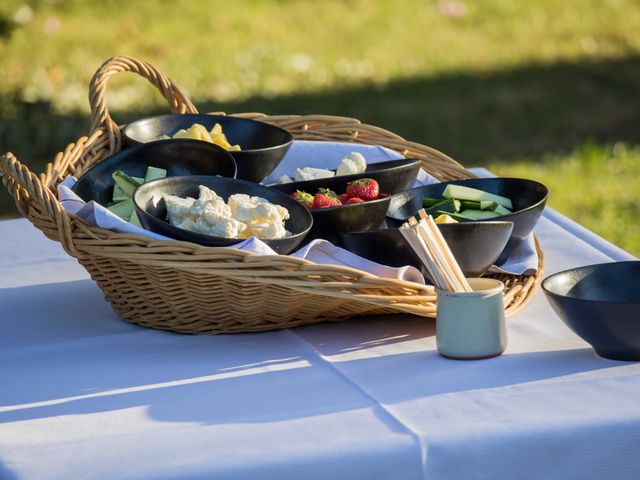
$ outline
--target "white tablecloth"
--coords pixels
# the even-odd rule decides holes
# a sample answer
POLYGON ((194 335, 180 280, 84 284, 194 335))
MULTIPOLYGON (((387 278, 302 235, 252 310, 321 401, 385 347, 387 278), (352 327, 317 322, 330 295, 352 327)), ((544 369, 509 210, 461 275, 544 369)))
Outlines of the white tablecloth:
MULTIPOLYGON (((165 479, 432 479, 640 479, 640 364, 602 360, 555 316, 540 291, 524 311, 508 319, 509 346, 504 356, 473 363, 447 360, 436 354, 433 320, 400 316, 357 319, 344 323, 324 324, 277 332, 220 336, 189 336, 145 329, 120 321, 82 268, 23 219, 0 222, 0 479, 165 479)), ((536 230, 546 252, 546 274, 580 265, 632 258, 625 253, 549 209, 536 230)))

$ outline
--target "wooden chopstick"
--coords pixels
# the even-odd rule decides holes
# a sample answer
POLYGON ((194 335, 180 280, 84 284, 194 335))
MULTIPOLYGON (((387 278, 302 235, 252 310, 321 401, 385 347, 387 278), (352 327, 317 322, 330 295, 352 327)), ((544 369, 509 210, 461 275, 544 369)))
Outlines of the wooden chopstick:
POLYGON ((405 223, 399 230, 411 247, 416 253, 429 272, 431 278, 439 289, 447 289, 447 286, 437 268, 435 268, 435 263, 429 251, 421 237, 417 233, 415 229, 405 223))
POLYGON ((427 213, 422 208, 419 213, 420 217, 428 224, 440 248, 446 259, 446 260, 459 284, 463 289, 463 291, 472 291, 463 273, 444 238, 440 230, 432 217, 426 214, 427 213))
POLYGON ((434 283, 439 289, 452 291, 465 292, 473 291, 470 286, 434 220, 422 208, 418 213, 421 219, 419 223, 413 216, 401 226, 400 232, 418 256, 427 269, 434 283))

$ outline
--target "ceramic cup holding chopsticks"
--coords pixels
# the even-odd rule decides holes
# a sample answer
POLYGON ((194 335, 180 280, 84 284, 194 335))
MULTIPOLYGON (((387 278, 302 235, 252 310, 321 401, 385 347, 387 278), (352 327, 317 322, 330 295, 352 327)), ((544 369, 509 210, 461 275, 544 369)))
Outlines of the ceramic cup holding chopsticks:
POLYGON ((426 267, 434 283, 437 296, 436 337, 438 352, 445 357, 455 359, 479 359, 490 358, 501 354, 506 347, 507 342, 503 302, 504 284, 498 280, 481 278, 465 278, 456 260, 432 217, 423 210, 418 211, 420 222, 412 217, 400 227, 400 232, 426 267))
POLYGON ((504 284, 498 280, 486 278, 472 278, 467 280, 473 291, 465 292, 436 289, 437 297, 436 339, 439 354, 447 358, 465 360, 474 360, 494 357, 503 353, 507 344, 507 338, 503 302, 503 296, 504 284))

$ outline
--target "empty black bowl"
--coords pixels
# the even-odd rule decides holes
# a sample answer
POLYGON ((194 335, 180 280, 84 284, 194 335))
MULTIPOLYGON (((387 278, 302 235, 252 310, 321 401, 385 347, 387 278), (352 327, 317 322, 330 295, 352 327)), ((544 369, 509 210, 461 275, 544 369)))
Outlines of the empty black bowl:
POLYGON ((380 187, 380 191, 389 194, 393 194, 402 191, 411 186, 415 182, 422 162, 418 159, 400 159, 371 164, 368 164, 365 172, 358 174, 344 175, 322 179, 294 182, 283 184, 271 184, 268 186, 284 192, 290 194, 297 190, 305 191, 310 193, 315 192, 321 187, 334 189, 334 185, 341 185, 345 182, 349 182, 363 178, 371 178, 377 181, 380 187))
POLYGON ((540 183, 532 180, 516 178, 480 178, 475 179, 459 180, 422 186, 399 193, 393 196, 387 216, 398 225, 414 215, 422 208, 422 199, 426 197, 435 198, 441 197, 447 185, 452 184, 465 186, 482 190, 486 192, 503 196, 511 200, 515 211, 511 214, 493 218, 489 221, 508 221, 513 222, 513 228, 510 239, 510 244, 524 239, 532 232, 544 209, 548 194, 547 188, 540 183))
POLYGON ((182 197, 198 198, 200 184, 210 188, 227 201, 230 195, 238 193, 262 197, 273 203, 285 207, 289 212, 290 217, 285 223, 285 228, 292 233, 292 236, 280 239, 261 239, 279 254, 288 254, 300 244, 311 228, 313 220, 309 211, 299 203, 281 192, 275 191, 248 181, 220 177, 200 176, 184 176, 159 179, 140 186, 134 192, 133 196, 134 206, 141 223, 145 229, 179 240, 187 241, 208 246, 227 246, 239 243, 242 239, 235 239, 205 235, 179 228, 167 222, 166 206, 162 196, 166 194, 182 197), (154 203, 154 197, 159 200, 154 203))
POLYGON ((591 345, 599 356, 615 360, 640 361, 640 281, 640 261, 627 261, 586 266, 557 273, 546 278, 541 284, 547 299, 557 314, 571 330, 591 345))
POLYGON ((194 114, 168 114, 138 120, 127 125, 122 131, 126 144, 131 145, 157 140, 163 135, 172 135, 181 129, 187 129, 195 123, 199 123, 210 131, 217 122, 221 125, 223 132, 232 145, 240 145, 241 151, 229 152, 237 162, 237 178, 255 182, 259 182, 272 172, 280 162, 292 144, 293 136, 287 131, 276 126, 254 120, 222 115, 194 114))
POLYGON ((111 203, 114 183, 112 173, 120 169, 132 177, 144 177, 147 167, 152 166, 165 169, 168 177, 191 175, 217 175, 234 178, 236 173, 236 165, 233 157, 221 147, 203 142, 185 139, 175 139, 177 140, 153 142, 124 150, 103 160, 92 167, 79 178, 72 189, 80 198, 87 202, 93 200, 103 205, 111 203))
MULTIPOLYGON (((513 222, 491 221, 483 222, 469 222, 453 224, 439 224, 438 227, 466 277, 480 277, 493 265, 507 243, 513 226, 513 222)), ((424 275, 428 277, 428 271, 397 228, 390 228, 363 232, 343 233, 339 235, 343 246, 354 253, 368 259, 388 266, 397 267, 411 265, 421 270, 424 275)))

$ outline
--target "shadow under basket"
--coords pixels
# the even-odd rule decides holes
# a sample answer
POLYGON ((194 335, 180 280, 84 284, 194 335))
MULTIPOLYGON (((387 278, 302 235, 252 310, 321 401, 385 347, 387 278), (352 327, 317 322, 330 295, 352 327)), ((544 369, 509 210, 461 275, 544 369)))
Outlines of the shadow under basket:
MULTIPOLYGON (((90 134, 71 144, 50 163, 42 174, 36 175, 9 153, 0 157, 0 175, 21 213, 49 238, 60 242, 65 250, 87 269, 117 313, 126 321, 148 327, 185 333, 204 334, 251 332, 286 328, 325 321, 339 321, 361 315, 403 313, 435 318, 436 296, 433 286, 378 277, 352 268, 318 264, 288 256, 258 256, 235 249, 203 246, 187 242, 153 240, 141 236, 116 233, 92 226, 63 210, 57 198, 56 186, 69 175, 78 176, 96 163, 121 150, 121 129, 110 117, 105 101, 108 79, 119 72, 133 72, 149 80, 167 100, 173 113, 197 113, 196 109, 175 84, 150 64, 130 57, 114 57, 105 62, 93 77, 90 87, 92 117, 90 134)), ((475 177, 472 173, 439 151, 404 139, 392 133, 350 118, 319 115, 295 116, 271 116, 250 113, 235 115, 269 123, 288 130, 299 140, 342 141, 383 146, 421 160, 423 169, 441 181, 475 177)), ((539 271, 535 276, 494 275, 506 285, 504 300, 506 315, 512 314, 527 304, 542 279, 543 255, 538 243, 539 271)))

